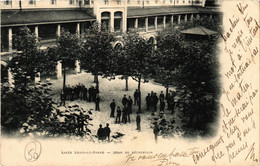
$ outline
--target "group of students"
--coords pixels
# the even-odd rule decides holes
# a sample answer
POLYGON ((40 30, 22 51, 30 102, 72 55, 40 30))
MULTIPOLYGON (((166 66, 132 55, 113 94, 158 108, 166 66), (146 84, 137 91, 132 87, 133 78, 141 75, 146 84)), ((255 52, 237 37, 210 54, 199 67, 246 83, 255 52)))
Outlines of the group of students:
POLYGON ((101 123, 99 126, 99 130, 98 128, 97 134, 98 140, 102 141, 106 141, 106 139, 109 143, 110 141, 110 135, 111 131, 109 127, 109 122, 108 124, 107 122, 106 127, 103 128, 101 123))
POLYGON ((75 86, 71 86, 69 85, 65 86, 65 88, 61 90, 60 95, 60 99, 61 101, 60 105, 65 105, 65 101, 68 100, 72 101, 75 100, 79 99, 87 101, 92 102, 92 101, 96 103, 96 110, 99 110, 99 100, 100 102, 99 94, 99 90, 96 88, 92 86, 89 89, 85 87, 85 85, 79 83, 75 86))
POLYGON ((148 93, 147 97, 146 95, 146 101, 147 111, 157 112, 157 106, 159 101, 160 103, 160 109, 159 113, 163 114, 165 110, 166 104, 165 105, 165 100, 166 98, 168 108, 168 110, 171 110, 172 115, 174 112, 175 99, 175 95, 174 93, 170 94, 166 97, 165 96, 162 90, 158 98, 157 93, 151 91, 151 93, 148 93))
MULTIPOLYGON (((126 95, 124 95, 122 99, 122 106, 123 104, 122 111, 120 107, 121 106, 117 106, 116 115, 116 122, 114 123, 119 123, 120 125, 120 120, 122 115, 122 120, 121 122, 126 124, 128 122, 129 124, 131 120, 130 119, 130 114, 132 114, 132 109, 133 101, 130 95, 127 99, 126 95)), ((113 118, 115 117, 115 110, 116 106, 114 98, 110 104, 111 112, 110 117, 113 118)))

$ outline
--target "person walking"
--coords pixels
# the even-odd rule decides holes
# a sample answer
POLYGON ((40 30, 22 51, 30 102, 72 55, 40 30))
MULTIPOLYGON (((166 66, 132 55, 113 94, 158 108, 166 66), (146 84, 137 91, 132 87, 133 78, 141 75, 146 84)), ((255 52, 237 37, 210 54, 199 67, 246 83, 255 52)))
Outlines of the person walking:
POLYGON ((61 90, 60 96, 60 100, 61 100, 60 106, 63 105, 65 106, 65 102, 66 98, 64 91, 65 90, 61 90))
POLYGON ((137 105, 138 97, 139 93, 138 95, 138 89, 136 89, 136 91, 134 93, 134 105, 137 105))
POLYGON ((141 118, 139 114, 138 114, 136 118, 137 129, 135 130, 138 130, 140 133, 141 128, 140 124, 141 122, 141 118))
POLYGON ((157 143, 159 131, 160 131, 159 127, 157 123, 156 121, 153 131, 155 138, 155 142, 157 143))
POLYGON ((149 111, 151 106, 151 96, 149 92, 148 95, 146 97, 146 101, 147 111, 149 111))
POLYGON ((121 110, 119 106, 118 105, 117 110, 116 123, 116 124, 119 123, 120 125, 121 112, 121 110))
POLYGON ((162 101, 160 103, 160 114, 163 114, 165 109, 165 103, 166 102, 162 101))
POLYGON ((127 104, 127 106, 130 112, 130 114, 132 114, 132 110, 133 100, 132 101, 131 96, 129 96, 127 104))
POLYGON ((123 114, 122 119, 122 123, 126 124, 127 122, 127 108, 125 107, 123 107, 123 114))
POLYGON ((109 123, 107 123, 105 129, 104 127, 105 139, 107 139, 109 143, 110 141, 110 133, 111 131, 109 127, 109 123))
POLYGON ((99 140, 103 141, 104 139, 104 129, 102 127, 102 123, 101 125, 100 123, 99 128, 97 132, 98 140, 99 140))
POLYGON ((100 104, 100 99, 99 95, 96 95, 95 101, 96 105, 96 106, 95 110, 98 111, 100 111, 99 102, 100 104))
POLYGON ((160 102, 164 101, 165 98, 164 95, 162 90, 159 96, 159 98, 160 102))
POLYGON ((122 99, 122 104, 125 108, 126 107, 128 100, 125 94, 124 97, 122 99))
POLYGON ((111 112, 110 117, 114 118, 116 116, 114 116, 116 104, 115 105, 115 101, 114 98, 110 104, 111 112))

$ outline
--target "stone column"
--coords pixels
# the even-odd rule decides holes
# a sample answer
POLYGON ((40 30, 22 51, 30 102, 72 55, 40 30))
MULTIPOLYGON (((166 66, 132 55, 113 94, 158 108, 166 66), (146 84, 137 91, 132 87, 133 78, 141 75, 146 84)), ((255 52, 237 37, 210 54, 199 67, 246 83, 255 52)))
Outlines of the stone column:
POLYGON ((38 30, 38 26, 35 26, 35 35, 37 39, 39 36, 38 30))
POLYGON ((40 80, 40 72, 37 72, 37 76, 35 76, 35 84, 39 82, 40 80))
POLYGON ((61 61, 57 61, 56 72, 57 70, 57 78, 62 78, 62 65, 61 61))
POLYGON ((110 15, 110 31, 113 32, 114 32, 114 12, 111 12, 110 15))
POLYGON ((136 18, 135 23, 135 27, 137 31, 138 28, 138 18, 136 18))
MULTIPOLYGON (((8 69, 8 82, 10 87, 14 87, 14 83, 15 83, 13 74, 10 67, 8 69)), ((9 61, 11 61, 12 57, 9 57, 9 61)))
POLYGON ((178 24, 182 23, 181 22, 181 15, 178 15, 178 24))
POLYGON ((61 25, 59 23, 57 26, 57 35, 59 38, 61 31, 61 25))
POLYGON ((187 21, 187 13, 185 16, 185 24, 187 21))
POLYGON ((193 20, 193 14, 191 14, 191 18, 190 18, 192 22, 193 20))
POLYGON ((12 28, 8 28, 8 48, 9 52, 12 52, 12 28))
POLYGON ((200 19, 200 15, 198 13, 196 16, 197 19, 200 19))
POLYGON ((154 22, 155 26, 155 30, 159 29, 158 28, 158 23, 157 25, 158 21, 157 22, 158 18, 156 15, 154 22))
POLYGON ((148 29, 148 17, 146 17, 145 20, 145 30, 147 33, 148 29))
POLYGON ((166 16, 163 16, 163 26, 165 29, 166 25, 166 16))
POLYGON ((171 24, 173 24, 173 21, 174 17, 175 16, 171 15, 171 24))
POLYGON ((80 23, 77 23, 76 29, 76 33, 79 37, 80 35, 80 23))
POLYGON ((75 67, 76 65, 75 69, 76 73, 80 73, 80 65, 79 60, 76 60, 75 63, 75 67))

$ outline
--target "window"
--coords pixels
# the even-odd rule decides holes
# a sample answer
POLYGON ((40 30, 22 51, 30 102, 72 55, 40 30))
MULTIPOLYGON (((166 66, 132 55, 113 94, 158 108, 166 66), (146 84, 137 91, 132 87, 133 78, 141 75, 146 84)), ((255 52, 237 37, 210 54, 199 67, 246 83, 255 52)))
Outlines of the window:
POLYGON ((104 4, 107 5, 108 4, 108 0, 104 0, 104 4))
POLYGON ((84 4, 87 5, 89 5, 90 1, 88 0, 84 0, 84 4))
POLYGON ((51 5, 55 5, 56 4, 56 0, 51 0, 51 5))
POLYGON ((29 4, 32 5, 33 5, 37 2, 34 0, 29 0, 29 4))
POLYGON ((74 4, 74 0, 69 0, 69 4, 71 5, 74 4))
POLYGON ((12 5, 12 0, 6 0, 5 3, 5 5, 12 5))

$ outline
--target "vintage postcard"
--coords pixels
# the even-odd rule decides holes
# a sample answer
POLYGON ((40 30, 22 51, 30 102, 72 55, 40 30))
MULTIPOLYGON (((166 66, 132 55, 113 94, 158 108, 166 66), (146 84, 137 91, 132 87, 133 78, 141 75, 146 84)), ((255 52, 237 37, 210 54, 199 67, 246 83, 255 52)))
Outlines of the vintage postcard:
POLYGON ((207 165, 258 166, 260 161, 259 140, 259 77, 260 23, 259 10, 260 2, 255 0, 88 0, 1 0, 1 141, 0 164, 4 166, 15 165, 67 165, 108 166, 141 165, 158 166, 207 165))

